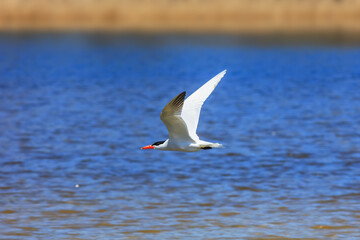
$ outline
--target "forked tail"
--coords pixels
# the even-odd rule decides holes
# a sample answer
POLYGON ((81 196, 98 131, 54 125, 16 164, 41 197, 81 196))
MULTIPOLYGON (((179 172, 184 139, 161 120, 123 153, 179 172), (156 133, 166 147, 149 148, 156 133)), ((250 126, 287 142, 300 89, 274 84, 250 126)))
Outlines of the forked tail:
POLYGON ((222 144, 218 143, 211 143, 209 146, 213 148, 224 148, 224 146, 222 144))
POLYGON ((201 149, 208 150, 206 149, 219 148, 223 148, 223 145, 218 143, 205 143, 207 144, 202 144, 200 145, 201 149))

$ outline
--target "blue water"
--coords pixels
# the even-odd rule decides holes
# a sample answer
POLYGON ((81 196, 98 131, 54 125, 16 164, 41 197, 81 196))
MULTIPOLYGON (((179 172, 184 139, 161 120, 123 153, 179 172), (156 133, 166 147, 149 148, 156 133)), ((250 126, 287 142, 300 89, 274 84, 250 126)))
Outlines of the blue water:
POLYGON ((118 37, 102 39, 86 36, 15 36, 1 35, 0 43, 0 239, 360 239, 360 48, 328 46, 244 46, 232 41, 221 44, 208 44, 174 41, 164 38, 118 37), (174 96, 185 90, 190 94, 212 77, 226 68, 228 72, 203 107, 197 134, 204 140, 222 143, 226 148, 189 153, 139 150, 144 146, 167 138, 167 132, 159 117, 161 110, 174 96))

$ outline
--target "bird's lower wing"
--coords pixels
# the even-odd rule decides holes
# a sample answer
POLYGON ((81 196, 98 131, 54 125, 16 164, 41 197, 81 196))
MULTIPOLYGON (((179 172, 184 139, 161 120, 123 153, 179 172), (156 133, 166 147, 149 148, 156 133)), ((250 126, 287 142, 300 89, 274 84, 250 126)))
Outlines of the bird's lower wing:
POLYGON ((182 110, 186 92, 183 92, 170 101, 164 108, 161 113, 160 117, 162 121, 163 121, 167 128, 169 133, 169 138, 170 140, 179 141, 183 141, 194 142, 194 140, 190 137, 188 129, 186 124, 181 115, 182 110))
POLYGON ((169 135, 169 139, 172 140, 180 142, 194 142, 194 141, 189 134, 186 124, 183 119, 179 116, 170 116, 165 118, 161 118, 161 119, 167 127, 169 135))

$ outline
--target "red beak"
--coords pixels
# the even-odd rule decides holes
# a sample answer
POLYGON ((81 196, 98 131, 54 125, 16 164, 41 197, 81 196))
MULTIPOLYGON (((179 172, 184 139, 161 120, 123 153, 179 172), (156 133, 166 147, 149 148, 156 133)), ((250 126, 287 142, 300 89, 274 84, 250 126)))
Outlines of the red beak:
POLYGON ((154 149, 155 147, 151 145, 147 145, 149 146, 142 147, 141 149, 154 149))

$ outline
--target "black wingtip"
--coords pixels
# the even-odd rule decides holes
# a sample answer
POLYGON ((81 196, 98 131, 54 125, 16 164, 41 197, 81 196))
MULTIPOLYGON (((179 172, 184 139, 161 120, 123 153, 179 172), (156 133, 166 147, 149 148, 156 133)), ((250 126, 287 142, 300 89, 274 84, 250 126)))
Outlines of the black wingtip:
POLYGON ((186 91, 183 91, 183 92, 178 95, 178 96, 185 97, 186 93, 186 91))
POLYGON ((182 109, 183 104, 185 99, 186 92, 185 91, 181 93, 177 96, 171 101, 171 105, 176 109, 182 109))
POLYGON ((176 96, 173 100, 173 105, 182 105, 185 99, 186 91, 183 92, 176 96))
POLYGON ((184 100, 185 99, 186 93, 186 91, 184 91, 179 95, 183 96, 184 100))
POLYGON ((182 108, 184 103, 186 93, 185 91, 179 94, 170 101, 164 108, 161 114, 161 116, 165 116, 167 112, 168 113, 174 113, 178 114, 181 113, 182 108))

